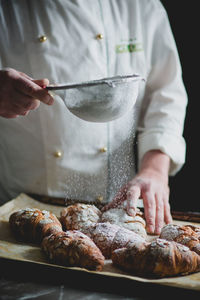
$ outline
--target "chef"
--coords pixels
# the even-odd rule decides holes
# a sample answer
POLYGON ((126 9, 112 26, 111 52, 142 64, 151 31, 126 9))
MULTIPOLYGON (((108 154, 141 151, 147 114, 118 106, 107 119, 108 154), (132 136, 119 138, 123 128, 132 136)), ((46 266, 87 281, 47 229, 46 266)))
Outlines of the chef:
POLYGON ((185 163, 185 141, 182 134, 187 103, 187 95, 183 84, 181 67, 175 43, 165 9, 158 0, 86 0, 51 1, 31 0, 12 1, 0 0, 0 169, 0 203, 8 201, 22 192, 52 198, 61 198, 69 202, 73 200, 104 205, 119 205, 123 200, 129 214, 134 214, 139 198, 143 199, 147 228, 150 233, 159 233, 163 225, 172 221, 170 211, 168 178, 175 175, 185 163), (81 82, 119 75, 128 75, 138 73, 146 80, 140 84, 136 103, 131 110, 116 120, 101 123, 85 121, 72 114, 66 107, 61 97, 48 93, 43 87, 49 84, 81 82))

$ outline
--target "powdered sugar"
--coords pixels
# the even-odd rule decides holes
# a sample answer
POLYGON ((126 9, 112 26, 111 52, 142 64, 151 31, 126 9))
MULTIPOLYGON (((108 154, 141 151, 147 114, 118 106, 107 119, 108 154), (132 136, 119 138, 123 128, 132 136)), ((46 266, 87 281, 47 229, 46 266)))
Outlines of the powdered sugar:
POLYGON ((81 204, 78 203, 73 205, 69 206, 61 211, 61 221, 64 227, 69 230, 73 230, 73 229, 77 230, 84 231, 93 224, 97 223, 99 221, 101 212, 100 211, 100 210, 93 205, 81 204))
POLYGON ((135 217, 128 215, 125 209, 123 208, 113 208, 104 212, 101 217, 101 221, 104 222, 108 222, 112 224, 116 224, 116 225, 120 226, 137 233, 138 234, 146 238, 147 236, 147 234, 145 228, 145 221, 141 216, 137 215, 135 217))
POLYGON ((179 234, 184 232, 180 230, 180 226, 173 224, 168 224, 166 225, 162 228, 162 230, 160 236, 160 238, 165 239, 171 241, 175 240, 179 234))

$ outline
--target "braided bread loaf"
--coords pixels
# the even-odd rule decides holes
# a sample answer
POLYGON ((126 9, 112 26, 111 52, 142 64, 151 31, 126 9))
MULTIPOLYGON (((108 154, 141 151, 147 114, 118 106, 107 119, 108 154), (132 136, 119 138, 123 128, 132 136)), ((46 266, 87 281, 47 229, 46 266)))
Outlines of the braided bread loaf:
POLYGON ((173 241, 177 242, 186 246, 191 250, 196 252, 196 253, 200 255, 200 228, 196 226, 190 225, 182 225, 184 226, 173 224, 168 224, 163 227, 161 231, 160 238, 167 239, 165 240, 173 241))
POLYGON ((200 271, 200 256, 196 253, 192 251, 187 247, 173 241, 169 241, 159 238, 147 244, 136 244, 130 243, 127 247, 116 250, 112 252, 112 260, 115 265, 129 272, 132 272, 139 276, 160 278, 169 276, 184 275, 200 271))
POLYGON ((22 241, 40 244, 43 238, 48 235, 53 233, 62 231, 62 226, 60 222, 56 216, 52 213, 48 211, 44 210, 40 210, 36 208, 24 208, 26 209, 21 209, 15 212, 10 215, 9 220, 10 227, 16 239, 22 241))
POLYGON ((78 231, 74 230, 63 232, 58 232, 45 237, 42 242, 41 246, 43 250, 46 254, 50 261, 66 266, 74 266, 86 268, 92 270, 96 270, 101 271, 104 264, 104 258, 101 252, 98 248, 90 238, 84 234, 78 231))

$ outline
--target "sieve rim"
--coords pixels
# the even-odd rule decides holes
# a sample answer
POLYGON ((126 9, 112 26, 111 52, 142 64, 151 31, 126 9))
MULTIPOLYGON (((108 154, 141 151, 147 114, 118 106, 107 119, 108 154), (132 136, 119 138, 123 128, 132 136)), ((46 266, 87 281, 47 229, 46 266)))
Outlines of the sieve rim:
POLYGON ((113 77, 109 77, 96 80, 82 82, 80 83, 65 83, 61 84, 49 85, 45 87, 48 90, 56 90, 69 89, 86 87, 90 87, 100 85, 105 85, 105 84, 111 87, 113 87, 117 84, 126 83, 133 82, 131 81, 145 80, 141 75, 137 74, 134 74, 130 75, 118 75, 113 77))

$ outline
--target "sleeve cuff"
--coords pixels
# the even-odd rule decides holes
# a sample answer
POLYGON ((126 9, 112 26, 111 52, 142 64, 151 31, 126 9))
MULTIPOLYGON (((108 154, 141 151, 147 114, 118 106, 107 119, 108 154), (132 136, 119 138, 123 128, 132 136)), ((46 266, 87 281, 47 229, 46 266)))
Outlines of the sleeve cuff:
POLYGON ((138 134, 138 164, 140 168, 141 161, 145 153, 151 150, 159 150, 168 155, 171 159, 169 174, 170 175, 172 176, 176 174, 182 167, 185 162, 186 150, 186 144, 184 138, 181 136, 175 136, 171 134, 155 131, 148 132, 150 131, 147 132, 138 134))

